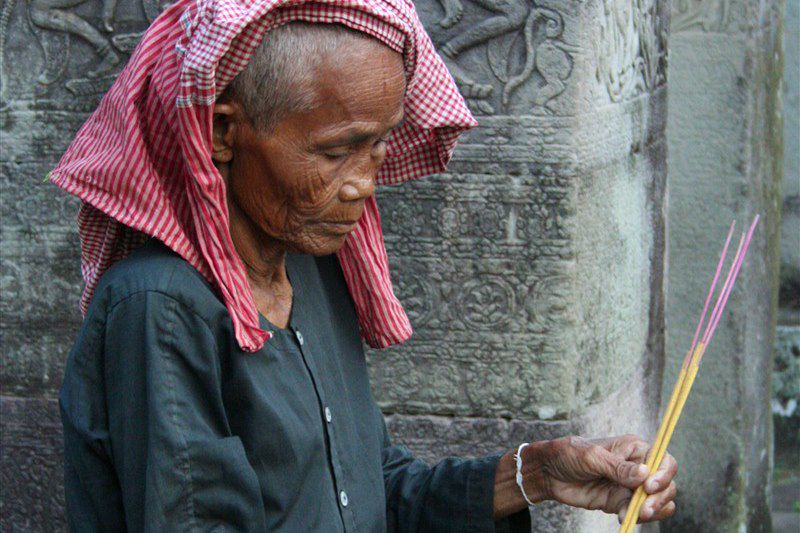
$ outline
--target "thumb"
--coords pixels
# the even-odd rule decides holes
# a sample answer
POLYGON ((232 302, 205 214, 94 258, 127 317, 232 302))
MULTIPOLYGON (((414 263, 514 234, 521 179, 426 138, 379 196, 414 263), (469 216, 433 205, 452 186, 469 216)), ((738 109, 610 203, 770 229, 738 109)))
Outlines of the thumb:
POLYGON ((649 471, 646 465, 641 463, 628 461, 621 456, 613 453, 600 446, 595 446, 591 455, 589 468, 596 474, 607 478, 621 485, 630 489, 634 489, 641 485, 648 477, 649 471))

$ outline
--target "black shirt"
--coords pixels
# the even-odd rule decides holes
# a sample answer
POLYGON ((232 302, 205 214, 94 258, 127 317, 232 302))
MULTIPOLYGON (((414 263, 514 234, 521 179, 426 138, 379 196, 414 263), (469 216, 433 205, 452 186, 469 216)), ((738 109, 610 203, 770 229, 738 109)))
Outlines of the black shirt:
POLYGON ((321 258, 290 254, 285 263, 294 294, 290 323, 286 330, 273 326, 261 315, 261 325, 275 334, 257 354, 239 350, 228 311, 202 276, 188 263, 155 238, 108 270, 100 281, 68 361, 60 396, 65 443, 65 488, 70 529, 76 531, 386 531, 530 531, 528 510, 496 523, 492 519, 494 474, 500 454, 469 460, 449 458, 431 467, 413 457, 406 447, 391 445, 383 418, 372 397, 354 309, 335 255, 321 258))

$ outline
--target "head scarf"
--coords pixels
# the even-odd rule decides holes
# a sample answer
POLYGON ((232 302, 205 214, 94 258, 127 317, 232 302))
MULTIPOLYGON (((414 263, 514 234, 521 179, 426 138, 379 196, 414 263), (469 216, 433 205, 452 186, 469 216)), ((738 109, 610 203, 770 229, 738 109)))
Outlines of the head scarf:
MULTIPOLYGON (((214 100, 244 67, 268 30, 291 21, 341 24, 368 34, 403 55, 406 74, 405 120, 387 142, 387 156, 377 176, 377 184, 392 184, 445 170, 460 132, 476 124, 420 21, 411 0, 323 0, 312 2, 293 0, 179 0, 160 15, 146 31, 128 63, 51 174, 51 182, 83 200, 77 217, 82 249, 82 274, 86 284, 79 306, 85 315, 99 278, 112 265, 154 235, 196 268, 217 289, 231 316, 237 342, 243 351, 256 352, 271 335, 262 328, 243 265, 230 238, 224 182, 212 161, 210 151, 214 100)), ((379 215, 374 197, 368 198, 362 218, 337 254, 356 309, 362 336, 371 346, 381 348, 406 340, 411 334, 411 325, 392 289, 379 215)))

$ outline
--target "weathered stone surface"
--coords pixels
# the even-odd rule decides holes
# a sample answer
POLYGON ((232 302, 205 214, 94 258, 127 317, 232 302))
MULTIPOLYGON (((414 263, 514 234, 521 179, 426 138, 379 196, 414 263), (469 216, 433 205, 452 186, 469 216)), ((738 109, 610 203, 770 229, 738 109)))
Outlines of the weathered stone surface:
POLYGON ((781 235, 781 279, 780 304, 783 309, 784 323, 800 324, 800 3, 793 1, 787 1, 785 6, 784 43, 785 50, 783 91, 784 149, 783 168, 784 172, 783 187, 783 205, 781 235))
POLYGON ((570 67, 563 91, 541 103, 539 70, 504 103, 501 94, 509 89, 508 74, 498 74, 492 50, 506 39, 512 63, 522 64, 527 55, 518 26, 463 49, 464 35, 477 34, 478 15, 486 12, 469 4, 460 23, 446 31, 439 26, 439 5, 420 1, 418 7, 434 39, 448 58, 454 50, 462 50, 448 61, 465 94, 479 85, 492 92, 488 98, 468 98, 482 125, 462 141, 449 175, 385 190, 381 197, 390 256, 394 260, 398 291, 409 306, 417 332, 414 341, 386 356, 378 355, 372 371, 385 409, 475 415, 524 413, 531 416, 566 417, 603 398, 659 347, 647 348, 648 340, 661 325, 650 320, 651 303, 659 304, 662 225, 664 99, 663 82, 663 20, 655 4, 644 5, 630 13, 615 3, 560 4, 541 14, 564 26, 557 38, 538 33, 535 39, 560 49, 570 67), (646 19, 639 32, 618 26, 618 16, 646 19), (634 50, 616 48, 624 40, 639 42, 634 50), (408 387, 392 385, 402 379, 408 387), (458 72, 469 72, 468 82, 458 72))
MULTIPOLYGON (((776 328, 776 357, 773 382, 773 410, 782 416, 800 418, 800 368, 800 326, 793 326, 783 325, 776 328)), ((794 435, 794 440, 798 440, 800 435, 794 435)))
POLYGON ((693 333, 728 225, 736 218, 741 229, 758 212, 763 217, 740 276, 670 447, 682 466, 678 514, 663 527, 668 531, 769 531, 768 486, 771 452, 769 401, 772 346, 776 309, 780 196, 781 129, 779 99, 781 60, 779 2, 720 2, 704 1, 674 2, 670 52, 669 116, 668 133, 669 155, 669 259, 667 287, 667 368, 664 391, 669 394, 693 333))
POLYGON ((48 2, 21 2, 10 0, 3 3, 0 13, 0 189, 0 211, 3 246, 0 252, 0 306, 3 364, 0 377, 4 392, 11 394, 53 394, 59 386, 65 358, 81 321, 77 306, 81 285, 79 263, 80 249, 75 226, 78 202, 44 180, 88 114, 97 104, 132 48, 129 44, 159 11, 159 2, 152 0, 119 3, 111 32, 103 30, 94 1, 71 2, 68 12, 84 21, 67 31, 55 27, 63 17, 45 8, 48 2), (88 74, 99 67, 108 53, 107 49, 117 55, 121 61, 93 77, 88 74))
POLYGON ((64 503, 63 484, 61 424, 56 400, 0 396, 0 417, 2 424, 0 435, 0 530, 11 532, 19 531, 48 533, 66 530, 63 509, 64 503))

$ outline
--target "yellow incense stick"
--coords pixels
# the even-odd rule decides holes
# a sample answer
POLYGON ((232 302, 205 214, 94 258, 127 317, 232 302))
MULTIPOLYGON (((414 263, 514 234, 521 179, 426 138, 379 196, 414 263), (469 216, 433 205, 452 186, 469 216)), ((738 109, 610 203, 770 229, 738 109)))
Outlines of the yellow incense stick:
MULTIPOLYGON (((654 472, 654 467, 657 455, 657 451, 669 426, 669 422, 681 392, 687 372, 687 367, 682 365, 681 371, 674 387, 651 450, 646 465, 650 473, 654 472)), ((636 501, 643 496, 644 492, 643 487, 639 486, 635 492, 629 504, 625 518, 619 532, 624 533, 629 530, 632 519, 631 511, 636 505, 636 501)))
MULTIPOLYGON (((650 473, 654 472, 659 468, 666 450, 694 381, 699 368, 698 363, 705 347, 704 343, 699 342, 690 360, 689 368, 683 365, 673 391, 646 464, 650 473)), ((634 493, 626 513, 625 519, 620 529, 620 533, 629 533, 636 524, 640 510, 647 496, 642 485, 634 493)))
MULTIPOLYGON (((675 428, 700 366, 693 362, 687 373, 683 387, 668 428, 658 452, 655 464, 655 471, 659 467, 675 428)), ((632 517, 624 533, 630 533, 636 524, 640 510, 646 498, 643 488, 641 486, 636 490, 641 496, 635 501, 632 499, 633 506, 629 506, 628 515, 626 515, 626 521, 628 516, 632 517)))

